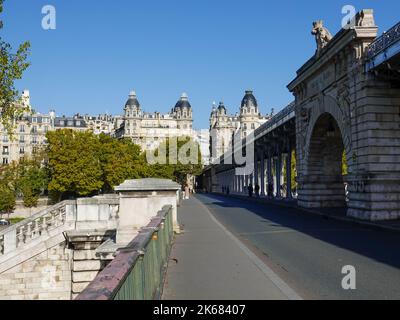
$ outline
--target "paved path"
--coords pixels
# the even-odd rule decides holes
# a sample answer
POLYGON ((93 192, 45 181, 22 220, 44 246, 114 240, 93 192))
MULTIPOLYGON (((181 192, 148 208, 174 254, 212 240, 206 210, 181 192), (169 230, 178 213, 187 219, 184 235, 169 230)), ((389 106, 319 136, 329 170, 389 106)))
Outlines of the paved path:
POLYGON ((208 209, 196 198, 185 201, 178 211, 178 220, 183 226, 183 234, 177 236, 172 250, 170 264, 167 272, 163 295, 163 299, 174 300, 202 300, 206 299, 215 300, 238 299, 242 300, 251 299, 299 299, 300 297, 258 257, 214 218, 208 209))
POLYGON ((333 220, 300 211, 295 208, 287 208, 270 204, 252 202, 244 199, 236 199, 213 195, 197 195, 197 197, 219 221, 259 257, 292 288, 305 299, 400 299, 400 234, 387 231, 369 229, 352 223, 333 220), (343 290, 341 284, 344 276, 341 272, 344 265, 353 265, 356 269, 356 290, 343 290))

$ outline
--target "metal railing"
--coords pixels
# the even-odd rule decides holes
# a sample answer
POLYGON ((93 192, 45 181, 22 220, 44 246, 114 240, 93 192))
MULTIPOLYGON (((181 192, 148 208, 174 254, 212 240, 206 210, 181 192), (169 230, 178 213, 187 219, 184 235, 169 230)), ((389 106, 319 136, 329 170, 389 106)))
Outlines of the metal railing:
POLYGON ((373 42, 370 44, 367 50, 367 59, 372 59, 382 52, 384 51, 394 43, 400 40, 400 22, 386 32, 384 33, 373 42))
POLYGON ((97 276, 81 294, 75 300, 151 300, 160 298, 162 290, 164 276, 166 269, 172 244, 173 236, 172 206, 165 206, 151 222, 147 227, 143 228, 131 243, 126 247, 119 250, 114 260, 110 262, 104 270, 100 272, 97 276))
POLYGON ((255 130, 254 135, 255 139, 256 138, 265 131, 269 130, 271 128, 276 125, 286 117, 290 115, 291 113, 295 111, 295 102, 293 101, 278 113, 274 116, 273 116, 271 120, 265 123, 255 130))

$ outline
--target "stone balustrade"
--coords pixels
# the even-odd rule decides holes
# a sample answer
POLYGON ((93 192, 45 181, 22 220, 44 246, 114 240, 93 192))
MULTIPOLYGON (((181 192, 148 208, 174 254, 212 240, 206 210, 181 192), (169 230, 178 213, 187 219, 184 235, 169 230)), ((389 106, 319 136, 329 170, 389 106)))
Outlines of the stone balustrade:
POLYGON ((18 223, 0 231, 0 264, 2 261, 2 257, 33 242, 42 241, 51 234, 51 231, 63 226, 68 230, 91 228, 115 229, 117 225, 119 206, 119 199, 117 195, 112 194, 90 198, 85 198, 74 200, 69 200, 63 201, 36 214, 18 223))
MULTIPOLYGON (((27 219, 0 231, 0 299, 73 299, 84 290, 87 286, 115 257, 115 252, 129 245, 133 239, 143 235, 143 226, 162 228, 164 217, 153 218, 163 207, 168 206, 168 241, 172 239, 169 234, 180 231, 176 215, 176 209, 179 202, 178 193, 180 186, 173 181, 161 179, 142 179, 140 180, 128 180, 114 189, 116 193, 61 202, 38 213, 27 219)), ((159 248, 162 252, 167 247, 163 245, 159 248)))

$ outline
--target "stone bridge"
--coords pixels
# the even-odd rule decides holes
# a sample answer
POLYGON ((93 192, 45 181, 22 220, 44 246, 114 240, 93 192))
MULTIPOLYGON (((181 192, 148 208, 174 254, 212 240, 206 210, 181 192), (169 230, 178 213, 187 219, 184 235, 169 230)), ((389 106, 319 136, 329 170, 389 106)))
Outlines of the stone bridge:
POLYGON ((343 29, 328 41, 318 41, 318 32, 325 30, 321 22, 317 34, 318 50, 297 72, 297 76, 287 87, 295 95, 295 101, 272 119, 254 132, 254 138, 243 142, 247 149, 254 148, 254 171, 247 175, 236 175, 237 165, 224 164, 223 160, 206 168, 200 183, 205 189, 217 192, 229 192, 235 194, 247 194, 249 185, 260 185, 260 195, 281 198, 296 198, 299 206, 309 208, 336 207, 347 207, 347 216, 368 220, 381 220, 398 219, 400 215, 400 31, 400 23, 379 37, 372 10, 363 10, 356 15, 351 28, 343 29), (297 189, 291 191, 292 181, 290 166, 293 160, 292 149, 296 153, 297 189), (344 175, 342 171, 343 152, 349 171, 344 175))
MULTIPOLYGON (((127 180, 115 189, 117 193, 89 198, 64 201, 14 225, 0 231, 0 300, 9 299, 73 299, 86 288, 93 279, 125 248, 133 241, 144 234, 143 228, 149 225, 154 229, 151 223, 156 216, 159 225, 168 216, 173 231, 180 231, 176 216, 180 186, 173 181, 158 179, 127 180), (162 209, 163 216, 159 217, 162 209)), ((165 235, 171 237, 171 232, 165 235)))

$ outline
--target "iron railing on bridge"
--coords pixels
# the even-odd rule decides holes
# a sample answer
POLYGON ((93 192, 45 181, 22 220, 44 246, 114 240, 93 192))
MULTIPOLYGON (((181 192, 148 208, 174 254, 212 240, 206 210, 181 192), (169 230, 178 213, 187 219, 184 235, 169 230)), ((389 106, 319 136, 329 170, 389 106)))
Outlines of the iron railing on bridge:
POLYGON ((126 247, 119 250, 115 258, 108 265, 89 285, 75 300, 150 300, 159 299, 162 291, 163 281, 168 261, 173 238, 172 206, 166 206, 158 213, 157 217, 153 218, 148 226, 142 229, 132 242, 126 247))
POLYGON ((278 113, 274 116, 273 116, 271 120, 265 123, 255 130, 254 135, 255 139, 256 138, 265 131, 267 131, 278 124, 285 118, 295 111, 295 102, 293 101, 278 113))
POLYGON ((373 42, 370 44, 367 50, 367 59, 372 59, 382 52, 384 51, 391 46, 391 45, 400 40, 400 22, 386 32, 384 33, 373 42))

